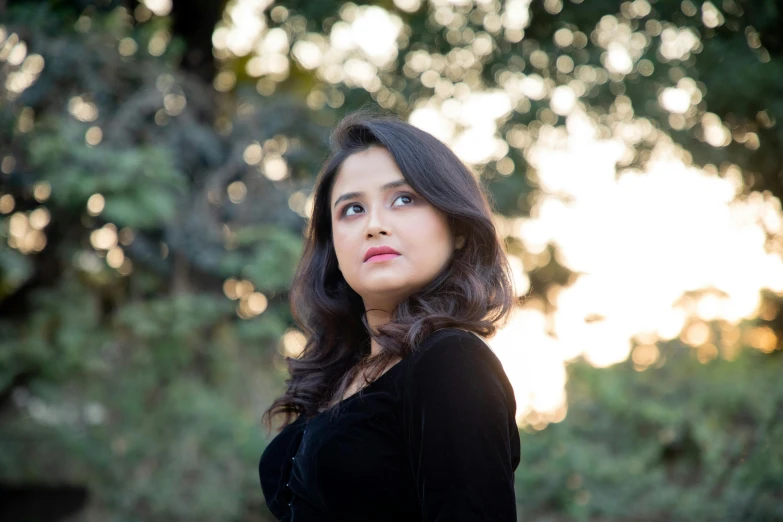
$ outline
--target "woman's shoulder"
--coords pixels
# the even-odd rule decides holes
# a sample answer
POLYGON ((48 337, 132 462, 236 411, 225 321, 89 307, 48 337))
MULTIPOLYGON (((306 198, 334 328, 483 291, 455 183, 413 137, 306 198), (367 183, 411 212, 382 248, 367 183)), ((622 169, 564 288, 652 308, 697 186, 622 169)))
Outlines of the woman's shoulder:
POLYGON ((402 400, 411 415, 417 415, 422 409, 435 405, 446 412, 456 409, 455 415, 470 414, 462 408, 467 404, 486 404, 489 409, 496 405, 513 419, 516 408, 516 401, 513 388, 500 360, 483 338, 470 331, 454 328, 446 328, 434 332, 425 338, 413 355, 404 374, 402 400))
POLYGON ((497 369, 502 369, 499 360, 485 340, 474 332, 454 327, 438 329, 425 337, 410 355, 409 370, 415 369, 419 372, 425 372, 429 369, 436 369, 447 363, 457 364, 461 366, 475 364, 481 362, 488 363, 497 369))
POLYGON ((482 352, 487 351, 491 352, 490 347, 483 338, 474 332, 468 330, 455 327, 449 327, 436 330, 423 338, 418 347, 412 352, 411 356, 420 357, 426 353, 439 354, 445 351, 452 350, 460 350, 477 351, 482 352))

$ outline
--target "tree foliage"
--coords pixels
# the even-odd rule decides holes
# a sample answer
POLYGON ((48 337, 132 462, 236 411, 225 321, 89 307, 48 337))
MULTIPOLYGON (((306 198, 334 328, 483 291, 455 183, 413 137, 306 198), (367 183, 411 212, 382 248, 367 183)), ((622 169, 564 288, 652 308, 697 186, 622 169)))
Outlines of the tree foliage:
MULTIPOLYGON (((0 502, 0 513, 19 519, 51 520, 70 512, 78 520, 272 520, 263 507, 254 467, 265 442, 259 415, 281 387, 283 356, 289 356, 287 294, 300 249, 312 178, 327 149, 328 127, 345 111, 370 105, 407 117, 421 100, 435 99, 450 89, 503 89, 516 74, 535 75, 550 88, 581 85, 583 103, 609 135, 627 118, 643 119, 698 165, 740 165, 748 189, 767 190, 780 198, 783 44, 777 31, 783 14, 775 2, 623 2, 532 2, 523 35, 503 25, 501 2, 425 2, 411 13, 380 2, 403 21, 398 53, 373 89, 327 79, 291 57, 287 75, 254 76, 247 71, 250 58, 215 49, 216 60, 204 56, 216 23, 226 23, 222 2, 201 2, 197 17, 177 0, 170 16, 154 16, 139 2, 7 2, 0 31, 0 459, 0 499, 20 490, 54 495, 47 515, 23 502, 0 502), (646 34, 632 70, 623 74, 606 71, 607 49, 600 30, 646 34), (675 117, 657 102, 662 90, 692 78, 700 100, 675 117), (675 60, 661 53, 666 28, 698 32, 698 45, 675 60), (434 87, 413 64, 413 53, 440 58, 442 87, 434 87), (732 139, 717 146, 706 136, 712 114, 732 139), (705 14, 715 8, 724 21, 714 27, 705 14), (222 72, 235 80, 228 88, 218 81, 222 72), (571 43, 556 37, 565 28, 571 43), (476 38, 490 46, 476 50, 476 38)), ((696 362, 686 346, 671 344, 666 365, 638 373, 630 363, 599 370, 578 362, 570 367, 568 417, 542 431, 523 431, 523 460, 516 474, 520 517, 533 520, 773 520, 783 518, 783 456, 774 441, 783 436, 780 349, 769 355, 743 350, 735 361, 696 362)), ((523 99, 499 121, 498 134, 510 144, 506 154, 477 166, 501 213, 511 216, 530 212, 528 196, 537 189, 527 146, 539 138, 541 129, 565 124, 544 96, 523 99), (514 163, 511 175, 496 175, 507 157, 514 163)), ((292 46, 314 35, 327 35, 353 3, 287 1, 263 16, 270 28, 283 28, 292 46)), ((548 289, 571 276, 554 257, 530 274, 534 293, 546 299, 548 289)), ((643 165, 654 143, 640 140, 624 166, 643 165)), ((780 314, 761 319, 779 333, 780 314)))
POLYGON ((781 371, 781 358, 746 351, 735 361, 716 360, 705 366, 680 345, 672 344, 663 349, 668 361, 662 367, 638 373, 629 362, 604 371, 582 364, 570 367, 568 417, 564 422, 522 435, 523 458, 515 478, 521 520, 549 520, 556 513, 568 520, 681 520, 754 521, 779 520, 783 515, 781 509, 783 452, 775 442, 783 433, 783 397, 776 383, 781 371))

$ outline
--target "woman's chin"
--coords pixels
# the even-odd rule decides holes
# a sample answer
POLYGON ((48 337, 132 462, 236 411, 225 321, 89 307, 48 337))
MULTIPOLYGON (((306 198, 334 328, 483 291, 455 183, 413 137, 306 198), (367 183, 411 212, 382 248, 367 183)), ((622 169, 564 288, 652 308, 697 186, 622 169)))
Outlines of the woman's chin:
MULTIPOLYGON (((408 286, 401 286, 398 281, 374 281, 370 284, 366 285, 361 295, 370 297, 369 301, 376 300, 387 302, 397 302, 406 296, 410 293, 408 286)), ((365 303, 369 300, 365 296, 365 303)))

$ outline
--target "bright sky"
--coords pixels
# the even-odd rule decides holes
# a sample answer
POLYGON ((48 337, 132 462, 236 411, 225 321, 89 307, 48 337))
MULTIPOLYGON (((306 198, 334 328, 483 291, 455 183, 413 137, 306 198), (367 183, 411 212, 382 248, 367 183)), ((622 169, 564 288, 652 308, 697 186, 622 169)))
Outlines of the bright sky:
POLYGON ((757 193, 748 198, 734 198, 742 187, 736 168, 723 177, 684 164, 671 145, 663 145, 643 171, 618 171, 615 165, 624 148, 615 141, 586 138, 576 133, 556 143, 538 142, 530 151, 541 187, 531 218, 508 220, 507 227, 533 252, 542 252, 547 244, 556 245, 560 264, 581 274, 575 283, 556 292, 555 310, 549 318, 534 307, 519 315, 503 334, 489 341, 500 357, 517 390, 520 420, 533 410, 559 417, 563 399, 564 363, 580 355, 600 368, 626 360, 634 343, 646 344, 679 337, 691 320, 722 320, 733 325, 758 315, 762 288, 783 293, 783 266, 780 255, 765 250, 765 230, 781 231, 780 201, 757 193), (688 291, 709 290, 698 300, 685 307, 681 298, 688 291))

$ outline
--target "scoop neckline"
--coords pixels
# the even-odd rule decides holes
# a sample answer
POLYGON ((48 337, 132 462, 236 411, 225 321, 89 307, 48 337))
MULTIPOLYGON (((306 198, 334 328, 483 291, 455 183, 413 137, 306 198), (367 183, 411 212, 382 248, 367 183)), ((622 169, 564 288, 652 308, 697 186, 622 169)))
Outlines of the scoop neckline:
POLYGON ((353 394, 339 401, 329 408, 317 413, 307 421, 312 420, 325 413, 335 410, 357 396, 359 396, 374 385, 379 382, 396 368, 409 359, 409 357, 405 357, 393 365, 377 378, 353 394))
MULTIPOLYGON (((338 402, 331 407, 315 414, 314 416, 308 419, 305 419, 305 424, 328 412, 331 412, 341 406, 345 403, 358 396, 364 391, 368 389, 380 381, 398 366, 410 359, 413 354, 410 354, 394 364, 381 375, 373 381, 350 396, 338 402)), ((472 333, 478 337, 478 335, 474 332, 454 327, 448 327, 436 330, 430 334, 429 338, 433 336, 438 332, 450 330, 456 330, 464 332, 472 333)))

